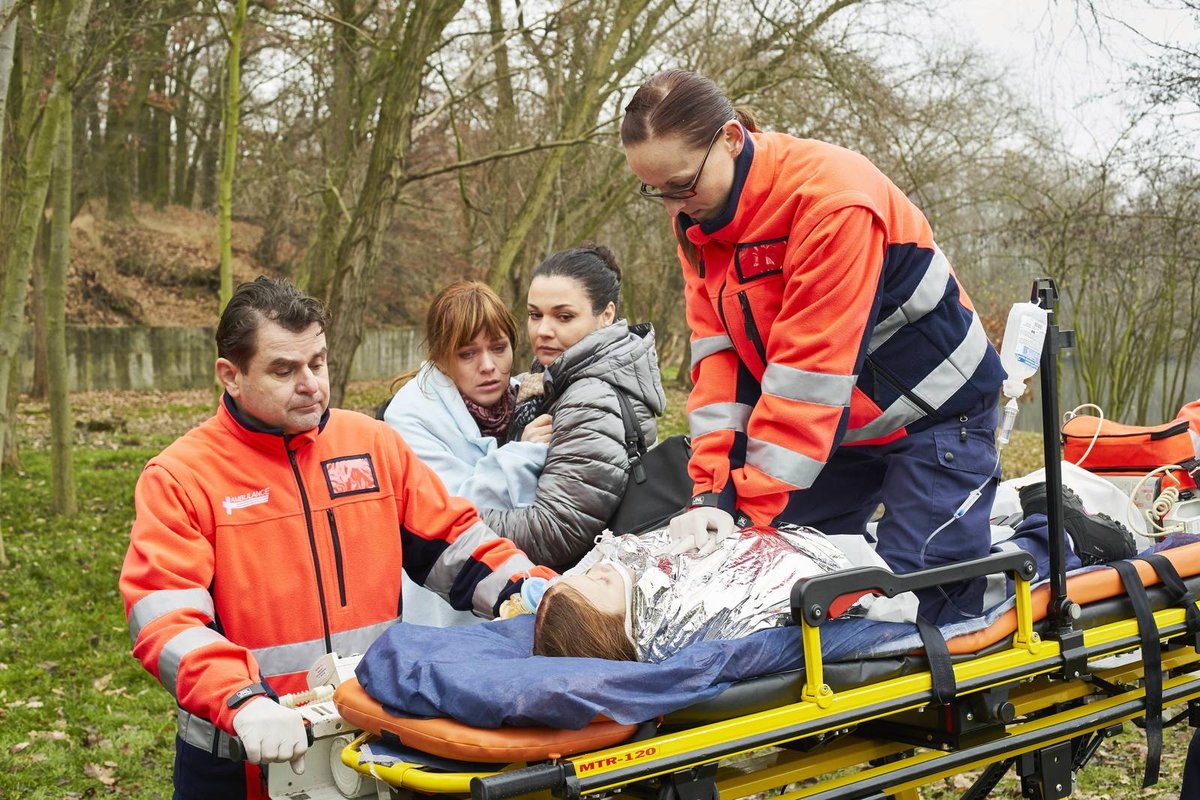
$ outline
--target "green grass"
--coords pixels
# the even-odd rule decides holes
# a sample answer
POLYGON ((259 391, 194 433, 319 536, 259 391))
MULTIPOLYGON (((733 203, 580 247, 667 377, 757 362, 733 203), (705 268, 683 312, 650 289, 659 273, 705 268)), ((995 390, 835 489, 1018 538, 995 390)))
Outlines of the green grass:
POLYGON ((147 448, 77 449, 80 513, 68 519, 51 514, 48 454, 44 451, 25 451, 23 472, 4 474, 0 507, 10 565, 3 575, 0 603, 0 747, 9 765, 0 775, 0 796, 15 798, 89 797, 102 794, 142 798, 169 797, 174 722, 170 697, 129 655, 130 643, 117 581, 132 518, 132 488, 141 467, 154 451, 147 448))
MULTIPOLYGON (((133 515, 132 490, 144 462, 165 445, 211 413, 210 397, 204 391, 167 393, 90 393, 76 396, 76 455, 80 513, 70 518, 55 517, 51 510, 45 406, 24 402, 17 416, 23 466, 20 472, 6 472, 0 485, 0 513, 10 565, 0 576, 0 752, 6 759, 0 773, 0 798, 169 798, 174 733, 173 704, 166 692, 133 660, 117 582, 133 515)), ((1167 732, 1162 783, 1150 790, 1139 790, 1144 747, 1141 731, 1128 725, 1126 734, 1104 745, 1096 761, 1081 773, 1076 798, 1175 797, 1188 732, 1182 728, 1167 732)), ((1003 454, 1006 478, 1041 467, 1040 439, 1019 433, 1003 454)), ((388 395, 387 381, 352 385, 345 405, 367 411, 388 395)), ((684 431, 684 392, 668 385, 669 411, 661 426, 662 436, 684 431)), ((953 780, 925 792, 927 799, 956 796, 953 780)), ((1016 797, 1015 782, 1011 777, 994 796, 1016 797)))

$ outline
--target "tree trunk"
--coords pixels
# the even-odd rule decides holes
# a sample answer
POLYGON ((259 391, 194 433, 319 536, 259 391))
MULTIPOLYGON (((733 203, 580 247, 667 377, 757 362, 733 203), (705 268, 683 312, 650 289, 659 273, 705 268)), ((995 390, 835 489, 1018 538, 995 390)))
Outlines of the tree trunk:
POLYGON ((44 282, 45 287, 44 302, 46 319, 47 357, 51 430, 52 480, 54 511, 61 515, 73 515, 77 511, 76 490, 73 468, 73 421, 69 394, 65 326, 65 295, 69 258, 69 232, 72 213, 72 143, 73 139, 71 98, 65 91, 55 99, 60 117, 51 186, 52 208, 49 257, 44 282))
MULTIPOLYGON (((9 20, 0 31, 0 166, 3 162, 3 146, 5 137, 2 135, 4 126, 8 90, 12 69, 17 23, 16 15, 8 19, 15 5, 15 0, 0 0, 0 25, 5 19, 9 20)), ((3 180, 2 168, 0 170, 0 180, 3 180)))
POLYGON ((195 70, 190 67, 180 70, 182 77, 177 77, 176 90, 174 98, 174 109, 175 137, 173 159, 173 195, 172 202, 189 208, 192 201, 188 179, 189 153, 188 126, 190 121, 191 99, 190 82, 195 70))
MULTIPOLYGON (((240 64, 242 35, 245 25, 248 8, 248 0, 237 0, 233 19, 228 30, 229 47, 226 59, 227 87, 222 116, 222 152, 218 185, 219 304, 218 313, 222 313, 233 295, 232 267, 232 221, 233 183, 237 157, 240 96, 240 64)), ((213 386, 219 400, 223 388, 218 379, 213 386)))
POLYGON ((216 110, 219 106, 219 100, 215 100, 210 104, 208 114, 206 118, 208 122, 204 136, 197 144, 199 163, 199 207, 205 211, 215 211, 217 203, 218 166, 219 158, 218 136, 221 116, 216 110))
MULTIPOLYGON (((0 398, 8 398, 14 383, 12 377, 22 332, 29 279, 37 230, 48 192, 54 149, 62 122, 60 96, 65 95, 70 103, 70 83, 85 23, 89 15, 92 0, 79 0, 73 5, 66 3, 63 11, 66 18, 60 47, 57 52, 56 73, 47 93, 47 104, 39 125, 34 129, 25 159, 25 180, 11 237, 5 242, 3 287, 0 296, 0 398)), ((11 413, 6 402, 0 420, 0 452, 4 449, 10 427, 11 413)), ((0 533, 0 566, 7 563, 0 533)))
POLYGON ((337 251, 349 221, 344 196, 348 188, 349 167, 355 162, 360 142, 358 126, 350 122, 357 119, 355 100, 360 91, 356 66, 358 39, 354 2, 341 1, 333 4, 332 11, 340 21, 332 27, 332 64, 333 80, 328 93, 329 114, 324 127, 325 131, 323 146, 325 173, 320 212, 310 244, 301 262, 297 282, 302 289, 316 297, 328 300, 331 281, 335 271, 337 251))
POLYGON ((34 364, 29 397, 38 400, 45 400, 48 394, 46 315, 44 296, 45 277, 50 251, 50 222, 43 216, 37 236, 31 274, 31 306, 33 321, 34 364))
POLYGON ((197 183, 201 188, 202 196, 199 200, 201 208, 209 209, 215 201, 215 182, 211 175, 209 156, 213 151, 212 143, 214 122, 217 118, 216 110, 218 103, 214 100, 205 104, 205 108, 198 136, 193 147, 184 190, 187 200, 186 204, 190 209, 197 200, 197 183), (210 194, 208 190, 210 186, 214 187, 210 194))
MULTIPOLYGON (((4 399, 5 412, 10 420, 14 418, 18 407, 20 396, 19 388, 21 368, 19 359, 14 359, 11 365, 8 386, 7 395, 4 399)), ((23 469, 20 458, 18 444, 15 431, 5 439, 2 456, 0 456, 0 471, 19 472, 23 469)))
POLYGON ((105 122, 105 140, 102 158, 97 160, 96 165, 102 170, 101 177, 105 192, 107 216, 111 219, 132 219, 132 206, 128 144, 129 122, 122 123, 122 119, 129 117, 128 105, 132 105, 132 99, 124 97, 128 89, 129 65, 129 52, 121 52, 112 60, 112 70, 109 80, 109 99, 105 122))
POLYGON ((229 47, 226 60, 227 88, 222 118, 222 153, 218 191, 218 231, 220 288, 219 301, 219 313, 223 312, 232 295, 232 201, 234 173, 236 165, 240 98, 240 63, 242 35, 247 16, 248 0, 237 0, 234 16, 229 29, 229 47))
POLYGON ((364 330, 362 311, 371 289, 384 236, 392 222, 395 208, 404 185, 405 160, 411 140, 413 119, 421 93, 421 87, 429 56, 441 39, 442 31, 462 6, 464 0, 440 0, 409 5, 406 16, 396 18, 386 44, 393 48, 379 105, 378 118, 363 187, 339 248, 329 304, 333 324, 329 335, 329 358, 331 405, 340 406, 348 383, 353 359, 364 330))

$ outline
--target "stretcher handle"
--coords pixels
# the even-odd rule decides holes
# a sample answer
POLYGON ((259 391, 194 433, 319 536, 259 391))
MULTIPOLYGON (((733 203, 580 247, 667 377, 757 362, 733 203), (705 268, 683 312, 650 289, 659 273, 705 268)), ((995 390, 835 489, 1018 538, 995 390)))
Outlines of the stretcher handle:
POLYGON ((472 800, 498 800, 522 795, 538 791, 557 788, 570 778, 574 778, 574 767, 568 763, 544 763, 482 777, 473 777, 470 782, 470 789, 472 800))
MULTIPOLYGON (((233 761, 246 761, 246 753, 241 741, 237 737, 229 736, 227 740, 228 742, 228 758, 233 761)), ((304 724, 308 747, 312 747, 315 741, 313 732, 309 721, 305 720, 304 724)))
POLYGON ((959 582, 973 578, 1002 573, 1032 581, 1038 572, 1032 556, 1022 551, 1006 551, 963 562, 957 562, 904 574, 895 574, 881 567, 863 567, 799 579, 793 586, 791 592, 791 610, 794 621, 816 627, 839 613, 830 611, 836 600, 844 596, 875 592, 890 598, 904 592, 959 582))

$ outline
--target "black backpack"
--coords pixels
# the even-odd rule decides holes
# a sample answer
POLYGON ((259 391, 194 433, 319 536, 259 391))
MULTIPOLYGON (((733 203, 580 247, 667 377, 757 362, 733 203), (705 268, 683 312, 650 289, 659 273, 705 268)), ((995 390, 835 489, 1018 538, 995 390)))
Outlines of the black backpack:
POLYGON ((624 390, 614 387, 621 409, 621 414, 625 430, 625 443, 630 464, 629 477, 623 497, 607 526, 615 534, 638 534, 663 527, 671 518, 687 509, 692 497, 693 484, 687 470, 691 454, 690 438, 681 434, 667 438, 648 449, 634 409, 624 390))

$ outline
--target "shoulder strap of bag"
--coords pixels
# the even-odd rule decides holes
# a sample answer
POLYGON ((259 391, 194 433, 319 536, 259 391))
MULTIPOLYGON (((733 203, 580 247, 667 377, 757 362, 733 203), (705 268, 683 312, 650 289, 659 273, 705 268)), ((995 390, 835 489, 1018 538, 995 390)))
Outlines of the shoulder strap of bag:
POLYGON ((625 444, 630 466, 631 475, 636 483, 643 483, 646 478, 645 471, 640 459, 646 450, 645 440, 637 420, 636 413, 625 391, 617 387, 613 387, 620 406, 625 435, 625 444))

